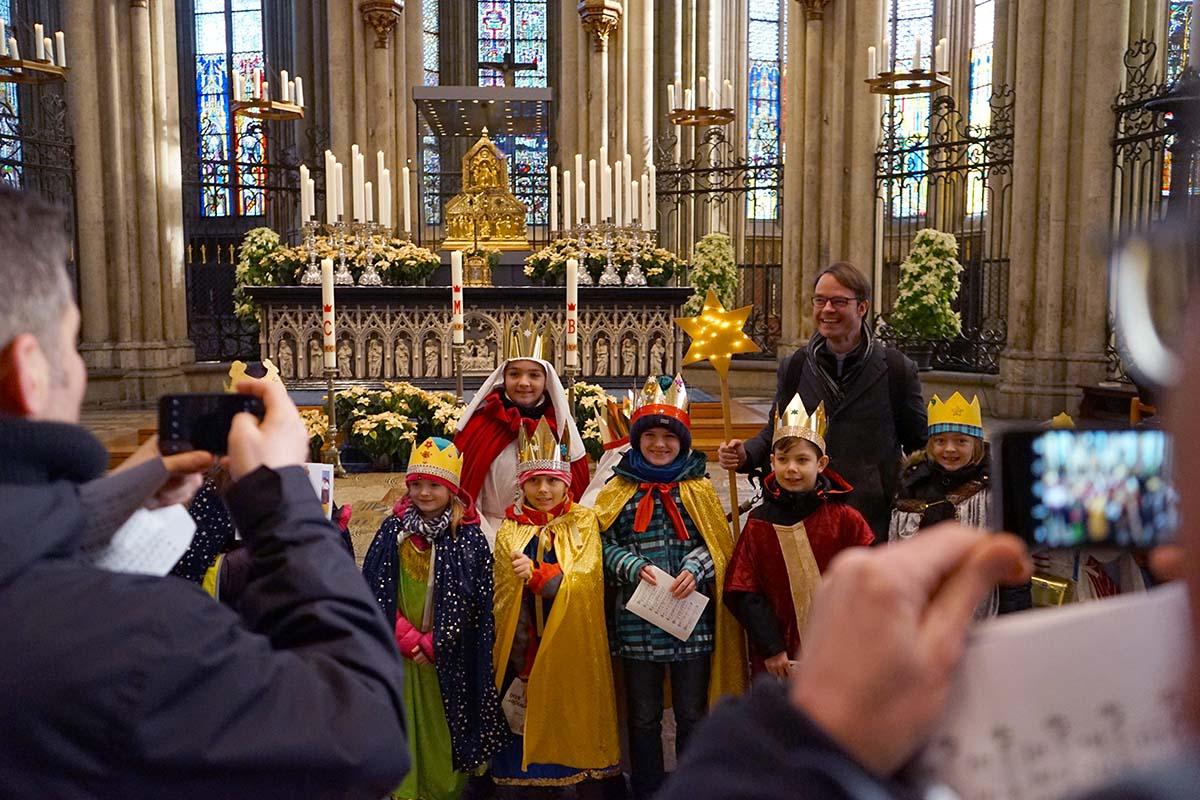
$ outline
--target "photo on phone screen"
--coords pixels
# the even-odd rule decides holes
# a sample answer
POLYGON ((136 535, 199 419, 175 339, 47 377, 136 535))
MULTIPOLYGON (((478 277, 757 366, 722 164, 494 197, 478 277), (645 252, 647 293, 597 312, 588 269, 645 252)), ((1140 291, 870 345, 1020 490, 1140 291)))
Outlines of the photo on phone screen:
POLYGON ((1004 528, 1022 536, 1030 545, 1055 548, 1090 547, 1113 547, 1125 549, 1147 549, 1173 540, 1178 524, 1178 498, 1172 482, 1173 444, 1169 433, 1158 429, 1116 430, 1059 429, 1003 433, 1000 450, 1001 500, 1004 528))

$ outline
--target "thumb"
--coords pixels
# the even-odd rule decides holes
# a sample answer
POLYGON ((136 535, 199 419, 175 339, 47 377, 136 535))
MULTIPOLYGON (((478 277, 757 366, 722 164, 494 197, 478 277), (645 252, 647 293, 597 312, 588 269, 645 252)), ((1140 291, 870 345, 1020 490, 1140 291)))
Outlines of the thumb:
POLYGON ((169 473, 173 475, 185 475, 200 472, 209 468, 214 462, 214 456, 206 451, 189 451, 182 453, 163 457, 164 464, 169 473))
POLYGON ((259 421, 254 415, 245 412, 234 415, 231 425, 227 444, 231 445, 236 441, 251 440, 259 436, 259 421))

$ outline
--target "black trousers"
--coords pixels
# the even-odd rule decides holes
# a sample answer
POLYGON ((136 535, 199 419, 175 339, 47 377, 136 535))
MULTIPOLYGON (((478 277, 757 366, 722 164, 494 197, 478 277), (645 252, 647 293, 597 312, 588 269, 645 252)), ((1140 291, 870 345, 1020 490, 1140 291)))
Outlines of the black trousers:
POLYGON ((635 798, 650 798, 662 784, 665 778, 661 736, 663 709, 663 687, 666 671, 670 669, 672 705, 676 724, 676 754, 680 758, 693 730, 706 712, 711 667, 709 655, 671 663, 622 659, 624 667, 632 783, 635 798))

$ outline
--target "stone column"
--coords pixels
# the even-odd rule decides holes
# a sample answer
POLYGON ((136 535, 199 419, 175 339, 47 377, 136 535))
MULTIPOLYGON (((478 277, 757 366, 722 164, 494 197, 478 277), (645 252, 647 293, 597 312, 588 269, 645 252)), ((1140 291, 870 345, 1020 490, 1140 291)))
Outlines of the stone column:
MULTIPOLYGON (((554 100, 556 112, 554 139, 558 146, 558 165, 561 173, 564 168, 574 171, 573 154, 580 151, 580 129, 586 127, 586 113, 580 113, 588 104, 571 101, 578 98, 579 87, 586 84, 579 81, 580 58, 586 58, 586 53, 579 50, 578 35, 581 28, 574 0, 560 0, 560 12, 559 16, 560 36, 559 76, 551 76, 551 83, 555 88, 554 100)), ((572 193, 572 206, 575 197, 572 193)))
POLYGON ((630 113, 629 146, 635 178, 639 177, 654 160, 655 99, 656 95, 654 60, 655 21, 653 0, 632 0, 629 4, 633 10, 626 9, 629 28, 630 56, 629 72, 631 76, 629 101, 630 113))
POLYGON ((1086 15, 1073 14, 1071 4, 1020 4, 1017 8, 1015 114, 1012 227, 1009 276, 1008 346, 1002 357, 997 411, 1001 416, 1045 418, 1075 403, 1079 385, 1099 381, 1105 373, 1106 255, 1112 187, 1111 170, 1099 168, 1110 163, 1111 104, 1121 82, 1121 58, 1127 36, 1128 5, 1122 0, 1093 0, 1086 15), (1079 172, 1078 164, 1094 167, 1079 172))
MULTIPOLYGON (((589 154, 598 154, 600 146, 609 144, 609 39, 617 32, 624 6, 617 0, 582 0, 578 6, 578 13, 585 29, 590 33, 593 42, 591 63, 589 71, 590 110, 589 119, 589 154)), ((613 150, 610 146, 610 157, 613 150)))

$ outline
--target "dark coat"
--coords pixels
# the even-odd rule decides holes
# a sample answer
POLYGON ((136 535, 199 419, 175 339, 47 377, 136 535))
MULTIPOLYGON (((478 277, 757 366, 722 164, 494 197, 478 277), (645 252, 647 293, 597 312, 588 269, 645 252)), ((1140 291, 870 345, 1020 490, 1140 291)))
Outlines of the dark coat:
POLYGON ((915 451, 925 447, 927 423, 926 408, 914 363, 898 351, 876 341, 844 386, 841 403, 832 399, 815 365, 809 347, 798 351, 780 362, 777 373, 777 391, 768 422, 756 437, 745 442, 748 469, 770 470, 771 442, 776 409, 783 409, 798 390, 809 412, 824 401, 829 424, 825 438, 831 467, 855 487, 846 501, 865 517, 876 536, 876 542, 886 542, 891 509, 899 481, 902 450, 915 451))
POLYGON ((79 540, 87 512, 79 486, 102 472, 106 455, 98 442, 79 427, 0 418, 0 500, 8 522, 0 531, 0 668, 0 797, 282 797, 380 797, 400 782, 409 766, 402 713, 402 669, 391 631, 333 527, 325 519, 304 468, 260 469, 233 485, 225 499, 252 555, 250 579, 236 612, 183 580, 102 571, 79 558, 79 540))

